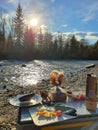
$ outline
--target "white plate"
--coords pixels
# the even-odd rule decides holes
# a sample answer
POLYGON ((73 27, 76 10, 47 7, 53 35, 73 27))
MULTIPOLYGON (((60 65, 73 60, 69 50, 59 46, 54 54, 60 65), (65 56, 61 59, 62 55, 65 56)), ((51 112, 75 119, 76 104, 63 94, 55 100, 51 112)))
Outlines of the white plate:
MULTIPOLYGON (((74 118, 78 117, 76 116, 72 116, 64 114, 61 115, 63 116, 57 117, 53 117, 47 118, 40 116, 36 114, 38 111, 36 107, 31 107, 33 108, 29 108, 29 112, 32 118, 35 125, 40 126, 41 126, 54 123, 66 120, 74 118)), ((53 108, 52 107, 48 107, 48 109, 53 110, 53 108)), ((42 107, 41 105, 40 107, 42 107)), ((44 105, 44 107, 45 107, 45 106, 44 105)), ((47 110, 47 107, 46 108, 47 110)))
MULTIPOLYGON (((22 102, 19 100, 20 97, 24 96, 24 94, 21 95, 18 95, 10 99, 9 101, 11 105, 14 105, 14 106, 32 106, 32 105, 36 105, 42 102, 42 97, 39 94, 36 94, 34 96, 33 95, 30 101, 24 101, 22 102)), ((26 94, 25 94, 26 95, 26 94)))

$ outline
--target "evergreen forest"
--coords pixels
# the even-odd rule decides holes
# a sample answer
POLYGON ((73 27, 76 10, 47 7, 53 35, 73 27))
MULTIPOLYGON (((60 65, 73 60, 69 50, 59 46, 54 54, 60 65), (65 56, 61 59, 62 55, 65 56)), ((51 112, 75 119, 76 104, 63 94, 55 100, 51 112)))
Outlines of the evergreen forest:
POLYGON ((22 8, 20 4, 18 4, 18 6, 16 10, 16 15, 8 21, 7 22, 4 16, 4 12, 2 9, 0 12, 0 60, 6 60, 4 59, 10 60, 14 59, 21 60, 43 59, 50 60, 57 60, 74 59, 93 60, 97 60, 98 58, 98 41, 95 42, 97 43, 92 44, 88 43, 85 39, 81 39, 79 42, 76 38, 74 34, 71 38, 63 38, 63 34, 59 32, 57 32, 57 36, 54 37, 52 33, 48 31, 47 30, 44 34, 39 26, 39 30, 37 32, 34 27, 28 27, 28 25, 26 25, 24 21, 23 12, 22 8), (9 24, 9 29, 7 29, 7 27, 9 24))

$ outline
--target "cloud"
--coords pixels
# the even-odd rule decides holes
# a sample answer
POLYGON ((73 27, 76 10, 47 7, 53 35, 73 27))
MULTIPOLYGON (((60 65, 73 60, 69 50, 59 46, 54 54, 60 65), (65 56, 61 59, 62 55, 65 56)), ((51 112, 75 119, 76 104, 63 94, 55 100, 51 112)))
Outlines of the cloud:
POLYGON ((96 41, 98 40, 98 32, 83 32, 77 31, 75 32, 64 32, 63 34, 65 38, 71 38, 74 34, 76 38, 76 39, 80 41, 82 39, 84 39, 88 41, 93 41, 91 40, 96 41))
POLYGON ((19 1, 17 0, 8 0, 8 3, 11 4, 16 7, 18 5, 19 1))
POLYGON ((83 18, 83 22, 87 22, 94 19, 98 13, 98 1, 93 1, 93 2, 87 5, 86 6, 84 10, 83 18))
POLYGON ((88 32, 87 34, 91 36, 94 36, 98 37, 98 32, 88 32))
MULTIPOLYGON (((81 32, 77 31, 75 32, 66 32, 62 33, 64 40, 69 38, 69 39, 74 35, 79 42, 81 39, 84 39, 88 41, 88 43, 93 44, 98 40, 98 32, 81 32)), ((55 37, 56 35, 57 37, 56 33, 53 33, 55 37)))
POLYGON ((47 26, 43 24, 43 25, 40 26, 42 33, 45 33, 47 29, 47 26))
POLYGON ((61 26, 63 27, 67 27, 69 25, 65 24, 63 25, 61 26))
POLYGON ((8 20, 10 16, 8 15, 10 14, 4 13, 2 17, 3 18, 7 20, 7 18, 8 20))
POLYGON ((18 0, 8 0, 8 3, 13 3, 17 1, 18 0))
POLYGON ((96 40, 97 42, 98 38, 98 32, 89 32, 85 35, 85 39, 92 40, 96 40))

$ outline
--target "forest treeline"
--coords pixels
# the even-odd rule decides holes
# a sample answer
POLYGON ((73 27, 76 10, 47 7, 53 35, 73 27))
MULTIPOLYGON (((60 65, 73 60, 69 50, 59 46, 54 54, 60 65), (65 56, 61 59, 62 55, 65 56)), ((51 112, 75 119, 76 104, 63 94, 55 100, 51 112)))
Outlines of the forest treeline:
POLYGON ((54 37, 52 33, 48 31, 47 31, 43 33, 41 27, 38 28, 40 29, 36 31, 36 27, 29 27, 25 24, 23 14, 22 8, 20 4, 18 4, 15 17, 12 18, 7 21, 6 20, 5 16, 4 18, 4 13, 1 9, 0 16, 0 60, 5 59, 12 59, 23 60, 42 59, 51 59, 56 60, 75 59, 90 59, 97 60, 98 58, 98 41, 92 45, 88 43, 85 39, 81 39, 79 42, 76 38, 74 34, 71 38, 68 38, 64 39, 62 33, 59 32, 57 33, 58 35, 54 37), (9 29, 7 28, 9 25, 9 29), (7 31, 7 35, 6 33, 7 31))

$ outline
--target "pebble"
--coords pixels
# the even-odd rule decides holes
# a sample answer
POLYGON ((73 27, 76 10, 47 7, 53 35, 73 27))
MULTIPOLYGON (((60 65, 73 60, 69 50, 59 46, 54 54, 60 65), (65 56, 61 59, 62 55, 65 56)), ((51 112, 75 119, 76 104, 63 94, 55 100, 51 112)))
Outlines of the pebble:
POLYGON ((24 64, 22 64, 21 67, 26 67, 26 65, 24 64))
POLYGON ((10 81, 5 77, 4 80, 6 82, 10 81))
POLYGON ((3 89, 6 89, 7 86, 5 85, 4 84, 3 89))
POLYGON ((12 120, 11 125, 16 125, 17 124, 14 120, 13 122, 12 120))
POLYGON ((70 89, 70 86, 67 86, 66 89, 70 89))

